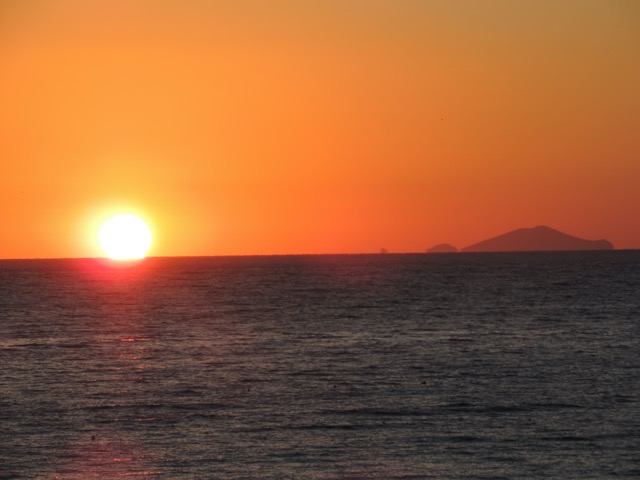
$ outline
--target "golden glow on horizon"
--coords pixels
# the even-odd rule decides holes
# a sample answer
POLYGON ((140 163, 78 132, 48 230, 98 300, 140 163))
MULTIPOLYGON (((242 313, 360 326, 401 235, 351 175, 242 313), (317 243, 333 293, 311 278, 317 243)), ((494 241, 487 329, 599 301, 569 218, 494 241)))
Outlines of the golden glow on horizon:
POLYGON ((100 245, 107 257, 113 260, 132 260, 141 259, 145 257, 150 247, 152 239, 152 234, 150 229, 144 220, 137 216, 132 214, 120 214, 110 218, 101 227, 98 236, 100 245))

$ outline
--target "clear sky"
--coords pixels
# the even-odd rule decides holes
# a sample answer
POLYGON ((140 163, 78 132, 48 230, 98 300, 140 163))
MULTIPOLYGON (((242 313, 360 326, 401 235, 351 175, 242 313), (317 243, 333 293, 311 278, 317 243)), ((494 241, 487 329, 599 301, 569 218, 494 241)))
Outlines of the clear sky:
POLYGON ((378 252, 383 246, 392 252, 421 251, 443 241, 459 247, 520 227, 544 224, 587 239, 607 238, 618 248, 640 248, 640 2, 633 0, 261 0, 3 0, 0 4, 0 258, 79 257, 100 255, 95 230, 110 213, 137 212, 149 221, 155 237, 150 255, 203 255, 378 252))

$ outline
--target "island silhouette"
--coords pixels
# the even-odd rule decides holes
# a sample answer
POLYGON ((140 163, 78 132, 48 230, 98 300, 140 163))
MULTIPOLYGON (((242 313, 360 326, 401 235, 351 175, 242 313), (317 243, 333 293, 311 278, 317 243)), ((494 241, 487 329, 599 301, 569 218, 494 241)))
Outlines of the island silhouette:
POLYGON ((521 251, 573 251, 596 250, 610 250, 614 248, 612 243, 604 239, 598 240, 587 240, 570 235, 547 226, 542 225, 531 228, 520 228, 476 243, 460 250, 462 252, 498 252, 521 251))

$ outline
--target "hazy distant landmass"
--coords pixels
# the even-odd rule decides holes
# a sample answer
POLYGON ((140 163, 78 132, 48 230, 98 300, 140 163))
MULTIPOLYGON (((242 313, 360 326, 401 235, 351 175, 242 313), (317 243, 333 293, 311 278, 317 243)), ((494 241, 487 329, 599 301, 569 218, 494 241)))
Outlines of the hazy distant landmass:
POLYGON ((426 250, 426 253, 454 253, 458 251, 459 250, 455 247, 449 244, 444 243, 442 244, 438 244, 426 250))
POLYGON ((606 240, 588 240, 575 237, 546 226, 539 226, 531 228, 521 228, 471 245, 460 250, 464 252, 495 252, 518 251, 557 251, 600 250, 610 250, 614 248, 612 243, 606 240))

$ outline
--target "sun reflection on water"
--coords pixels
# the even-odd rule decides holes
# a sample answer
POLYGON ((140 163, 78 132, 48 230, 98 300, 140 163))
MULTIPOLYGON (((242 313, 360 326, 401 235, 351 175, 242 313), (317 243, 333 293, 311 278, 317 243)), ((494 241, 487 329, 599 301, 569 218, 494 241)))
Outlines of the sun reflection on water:
POLYGON ((98 300, 95 305, 97 328, 92 329, 90 367, 86 371, 85 391, 77 400, 77 415, 83 422, 77 421, 76 436, 72 435, 64 453, 55 464, 51 478, 62 479, 112 478, 142 478, 159 476, 164 472, 159 466, 162 462, 147 449, 144 425, 160 421, 160 417, 153 415, 153 405, 149 405, 149 393, 155 387, 148 374, 150 358, 149 345, 153 338, 146 330, 143 308, 135 299, 138 282, 145 276, 140 264, 128 269, 112 269, 105 265, 98 265, 91 272, 88 285, 95 290, 98 300))

